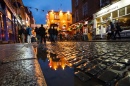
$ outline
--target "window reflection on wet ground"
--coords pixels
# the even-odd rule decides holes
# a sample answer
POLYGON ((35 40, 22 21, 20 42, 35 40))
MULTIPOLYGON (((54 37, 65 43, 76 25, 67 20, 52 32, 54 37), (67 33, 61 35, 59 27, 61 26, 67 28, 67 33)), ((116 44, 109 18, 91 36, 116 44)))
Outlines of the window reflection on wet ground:
POLYGON ((44 76, 48 86, 74 86, 74 70, 75 69, 71 68, 71 64, 68 63, 64 57, 60 56, 58 56, 55 52, 51 52, 46 49, 38 48, 37 49, 37 57, 39 62, 44 76))

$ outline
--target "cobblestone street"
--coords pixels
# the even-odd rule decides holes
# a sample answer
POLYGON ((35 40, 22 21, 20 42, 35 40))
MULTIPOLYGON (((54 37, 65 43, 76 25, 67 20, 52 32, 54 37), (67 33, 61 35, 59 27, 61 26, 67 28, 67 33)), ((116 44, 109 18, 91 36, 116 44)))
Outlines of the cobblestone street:
POLYGON ((130 86, 129 78, 130 74, 130 52, 129 47, 130 49, 130 43, 128 42, 60 42, 53 44, 47 43, 46 48, 42 49, 43 48, 38 48, 38 51, 37 56, 46 81, 48 86, 130 86))

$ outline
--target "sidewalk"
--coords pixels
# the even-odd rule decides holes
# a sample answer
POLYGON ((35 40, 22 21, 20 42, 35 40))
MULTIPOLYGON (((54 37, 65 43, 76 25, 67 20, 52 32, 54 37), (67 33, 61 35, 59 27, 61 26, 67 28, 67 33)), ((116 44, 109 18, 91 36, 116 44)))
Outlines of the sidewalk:
POLYGON ((8 44, 4 45, 0 45, 0 86, 47 86, 42 72, 39 64, 32 48, 34 48, 30 45, 26 44, 8 44))

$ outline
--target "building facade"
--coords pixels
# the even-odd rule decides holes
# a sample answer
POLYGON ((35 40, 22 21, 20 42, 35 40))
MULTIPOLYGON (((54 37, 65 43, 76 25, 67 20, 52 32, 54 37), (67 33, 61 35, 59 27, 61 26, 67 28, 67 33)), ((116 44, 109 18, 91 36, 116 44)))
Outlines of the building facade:
POLYGON ((105 2, 102 0, 100 0, 100 4, 101 8, 99 11, 94 14, 94 28, 96 28, 96 34, 100 34, 100 30, 99 27, 103 28, 104 26, 105 28, 103 30, 104 35, 106 32, 107 25, 108 25, 111 20, 113 23, 119 22, 119 25, 120 23, 122 30, 123 28, 123 32, 120 34, 123 36, 130 36, 130 30, 129 32, 130 28, 130 4, 129 0, 107 0, 107 2, 105 2), (125 32, 127 33, 124 33, 125 32))
POLYGON ((72 18, 73 23, 72 21, 73 24, 79 22, 91 21, 93 18, 93 14, 97 12, 100 8, 100 0, 72 0, 72 16, 73 20, 72 18))
POLYGON ((65 31, 67 31, 69 26, 72 24, 72 14, 70 12, 66 12, 58 11, 60 12, 54 11, 49 11, 46 17, 48 19, 46 21, 48 26, 50 26, 52 24, 56 24, 58 26, 58 30, 65 31))
POLYGON ((18 40, 18 33, 19 29, 23 26, 25 26, 26 22, 26 17, 25 12, 26 14, 25 8, 23 4, 22 0, 0 0, 0 41, 7 41, 18 42, 19 38, 18 40))

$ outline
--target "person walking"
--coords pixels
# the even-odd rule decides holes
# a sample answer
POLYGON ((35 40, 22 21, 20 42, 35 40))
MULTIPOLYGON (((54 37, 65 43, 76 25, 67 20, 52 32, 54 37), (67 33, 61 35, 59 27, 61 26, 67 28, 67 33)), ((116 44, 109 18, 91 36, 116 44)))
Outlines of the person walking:
POLYGON ((63 38, 62 37, 62 33, 60 31, 59 36, 61 42, 63 38))
POLYGON ((45 45, 46 43, 46 31, 44 27, 43 28, 43 24, 41 24, 41 27, 39 29, 40 41, 41 45, 43 42, 43 38, 44 40, 45 45))
POLYGON ((117 21, 115 28, 116 26, 115 31, 115 32, 114 36, 116 40, 116 38, 117 33, 120 40, 121 38, 121 34, 120 36, 121 28, 118 22, 117 21))
POLYGON ((54 39, 53 38, 53 27, 50 27, 48 31, 49 35, 49 38, 51 42, 52 43, 54 39))
POLYGON ((31 39, 32 31, 31 33, 32 30, 33 29, 28 26, 26 29, 27 37, 27 43, 31 43, 31 39))
POLYGON ((57 41, 58 33, 57 27, 55 27, 54 30, 54 41, 56 42, 57 41))
POLYGON ((37 40, 38 45, 40 42, 40 33, 39 35, 40 31, 39 33, 39 28, 37 27, 35 27, 35 31, 37 40))
POLYGON ((88 34, 87 36, 88 32, 88 29, 86 24, 83 28, 84 28, 83 31, 83 41, 87 41, 88 39, 88 34))
POLYGON ((111 39, 114 39, 115 41, 115 34, 114 36, 115 29, 114 25, 111 21, 110 23, 111 33, 111 37, 110 35, 111 39))
POLYGON ((22 43, 25 43, 25 31, 24 27, 21 27, 22 39, 22 43))
POLYGON ((109 25, 108 24, 106 29, 107 37, 108 41, 111 37, 111 26, 109 25))

